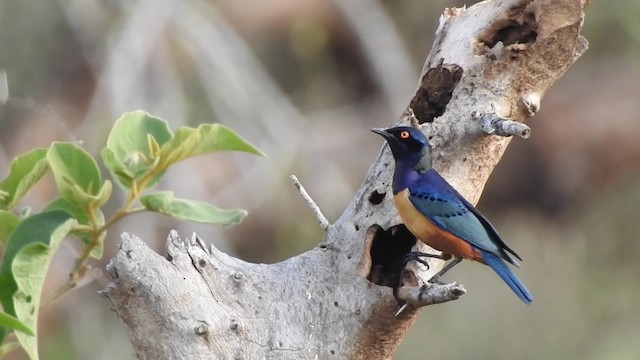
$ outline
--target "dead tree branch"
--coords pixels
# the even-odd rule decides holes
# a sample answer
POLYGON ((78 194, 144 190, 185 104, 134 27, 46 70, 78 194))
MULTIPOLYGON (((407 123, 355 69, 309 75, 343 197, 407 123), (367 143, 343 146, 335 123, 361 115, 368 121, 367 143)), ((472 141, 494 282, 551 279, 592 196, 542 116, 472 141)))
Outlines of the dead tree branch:
MULTIPOLYGON (((326 235, 315 249, 276 264, 270 265, 247 263, 212 248, 208 250, 196 240, 184 242, 173 232, 167 240, 167 257, 159 256, 133 235, 124 234, 121 249, 108 267, 114 283, 105 291, 128 331, 138 357, 148 359, 389 359, 419 313, 412 305, 398 317, 394 316, 396 302, 392 294, 392 288, 413 305, 426 305, 457 298, 463 291, 455 285, 423 285, 442 265, 441 260, 430 260, 430 269, 412 262, 403 270, 398 262, 412 247, 423 252, 434 252, 425 246, 416 244, 415 239, 399 221, 389 193, 393 161, 386 146, 373 164, 353 199, 339 219, 326 229, 326 235)), ((425 62, 418 89, 410 104, 421 127, 429 136, 437 170, 473 203, 477 202, 487 179, 512 137, 490 136, 473 114, 499 114, 500 119, 489 133, 504 135, 520 135, 525 127, 517 125, 537 112, 542 97, 587 48, 587 41, 580 35, 583 19, 584 0, 506 0, 481 2, 466 9, 446 9, 441 17, 434 44, 425 62)), ((409 111, 399 121, 408 122, 409 111)))

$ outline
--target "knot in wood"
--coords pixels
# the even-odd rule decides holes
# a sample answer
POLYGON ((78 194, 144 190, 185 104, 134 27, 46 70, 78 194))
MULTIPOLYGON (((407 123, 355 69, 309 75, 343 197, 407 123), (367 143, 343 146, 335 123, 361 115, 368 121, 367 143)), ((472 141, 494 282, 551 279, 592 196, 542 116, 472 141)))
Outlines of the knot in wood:
POLYGON ((540 109, 540 97, 541 96, 536 93, 528 93, 522 96, 522 101, 527 111, 529 116, 532 116, 536 114, 540 109))
POLYGON ((209 331, 209 326, 207 322, 205 321, 199 321, 199 323, 194 329, 196 334, 201 336, 207 334, 209 331))
POLYGON ((237 320, 236 319, 232 319, 229 328, 233 331, 237 331, 239 327, 239 324, 237 320))

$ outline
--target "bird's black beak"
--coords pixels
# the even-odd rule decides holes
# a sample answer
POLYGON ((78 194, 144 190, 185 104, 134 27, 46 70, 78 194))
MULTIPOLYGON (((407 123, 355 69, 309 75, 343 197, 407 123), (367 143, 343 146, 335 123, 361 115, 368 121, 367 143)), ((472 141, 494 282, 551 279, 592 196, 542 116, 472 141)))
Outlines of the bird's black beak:
POLYGON ((398 154, 401 147, 400 141, 396 137, 396 136, 389 132, 388 129, 384 128, 372 128, 371 131, 384 137, 390 148, 395 158, 397 153, 398 154))
POLYGON ((393 138, 393 135, 388 132, 387 129, 383 128, 372 128, 371 131, 382 136, 387 140, 393 138))

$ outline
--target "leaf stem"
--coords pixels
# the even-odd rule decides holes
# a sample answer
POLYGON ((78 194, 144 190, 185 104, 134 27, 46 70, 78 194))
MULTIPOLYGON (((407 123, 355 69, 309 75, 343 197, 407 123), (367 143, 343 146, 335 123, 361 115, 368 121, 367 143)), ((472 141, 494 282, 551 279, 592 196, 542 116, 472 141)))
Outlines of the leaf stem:
POLYGON ((133 181, 125 202, 122 208, 116 211, 102 226, 98 226, 95 214, 92 208, 87 209, 89 216, 93 226, 93 233, 91 241, 85 247, 69 276, 68 280, 60 287, 47 300, 43 301, 40 307, 41 309, 49 305, 64 294, 77 286, 78 282, 84 278, 88 269, 86 265, 94 248, 100 244, 101 236, 106 229, 128 215, 146 210, 144 207, 131 208, 138 199, 141 193, 158 172, 158 165, 147 173, 137 182, 133 181))

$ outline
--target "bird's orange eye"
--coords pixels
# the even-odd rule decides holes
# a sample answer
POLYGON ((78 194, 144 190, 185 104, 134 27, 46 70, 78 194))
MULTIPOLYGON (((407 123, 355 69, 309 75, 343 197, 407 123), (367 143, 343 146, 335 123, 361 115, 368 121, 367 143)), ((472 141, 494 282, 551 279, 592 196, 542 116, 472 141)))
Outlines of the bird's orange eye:
POLYGON ((410 135, 408 131, 403 131, 400 133, 400 137, 404 139, 410 138, 409 137, 410 135))

